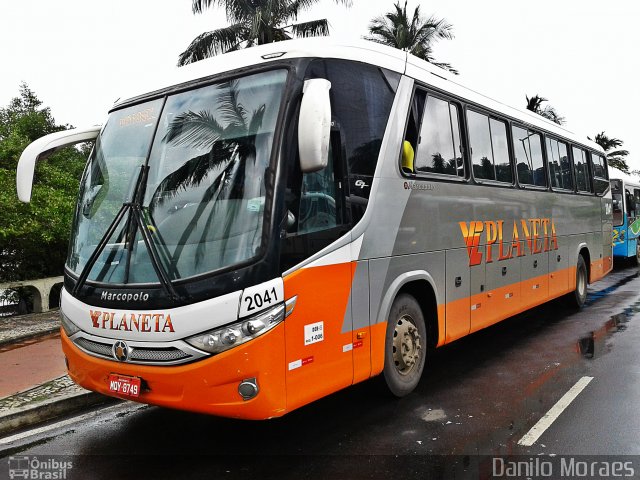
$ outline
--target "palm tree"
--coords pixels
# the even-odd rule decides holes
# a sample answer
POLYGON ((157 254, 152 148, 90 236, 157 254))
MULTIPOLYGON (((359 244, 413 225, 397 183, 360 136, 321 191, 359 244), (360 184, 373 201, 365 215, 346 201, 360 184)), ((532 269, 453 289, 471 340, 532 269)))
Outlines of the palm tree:
POLYGON ((603 131, 595 136, 594 142, 601 146, 605 152, 607 159, 609 165, 626 173, 629 173, 629 169, 625 157, 629 154, 629 150, 615 150, 623 145, 623 141, 616 138, 609 138, 603 131))
MULTIPOLYGON (((192 0, 192 10, 195 15, 214 5, 224 8, 229 26, 203 33, 194 39, 184 52, 179 55, 178 66, 189 64, 218 54, 237 50, 243 48, 290 39, 294 37, 306 37, 328 35, 329 25, 326 19, 293 24, 301 11, 309 8, 321 0, 192 0)), ((351 0, 334 0, 346 6, 351 6, 351 0)))
POLYGON ((398 1, 394 6, 394 10, 371 20, 369 27, 370 35, 363 37, 367 40, 394 47, 410 53, 454 74, 459 74, 449 63, 436 62, 433 56, 432 45, 440 39, 453 39, 453 26, 444 19, 438 19, 432 16, 425 19, 420 13, 420 6, 416 7, 410 20, 407 11, 407 0, 402 8, 398 1))
POLYGON ((565 118, 559 115, 553 107, 549 105, 542 107, 542 103, 549 100, 536 94, 530 98, 526 96, 527 103, 526 108, 531 111, 557 124, 562 125, 565 123, 565 118))
MULTIPOLYGON (((200 184, 214 171, 222 169, 209 186, 205 189, 192 218, 180 239, 168 263, 172 266, 176 264, 189 237, 205 212, 207 206, 219 199, 238 199, 244 197, 246 166, 248 161, 256 162, 256 137, 261 127, 266 108, 264 103, 250 113, 238 100, 239 95, 237 81, 229 81, 216 86, 221 92, 216 114, 205 110, 199 112, 187 111, 178 115, 171 121, 162 142, 176 146, 185 145, 191 148, 208 149, 208 153, 192 158, 168 176, 158 185, 150 203, 151 211, 169 198, 176 196, 181 191, 200 184)), ((196 251, 196 264, 204 258, 205 237, 215 216, 215 210, 211 209, 205 221, 205 226, 196 251)), ((238 214, 239 204, 234 204, 226 213, 223 225, 225 243, 229 240, 228 231, 232 224, 233 217, 238 214)))

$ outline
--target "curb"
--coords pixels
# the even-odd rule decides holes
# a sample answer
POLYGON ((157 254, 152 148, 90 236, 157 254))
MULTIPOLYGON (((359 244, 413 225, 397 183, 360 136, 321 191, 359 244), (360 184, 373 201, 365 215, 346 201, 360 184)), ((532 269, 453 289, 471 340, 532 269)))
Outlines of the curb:
POLYGON ((38 424, 79 410, 98 405, 118 402, 121 400, 114 398, 105 396, 94 392, 85 391, 71 393, 66 395, 42 402, 34 406, 27 406, 11 411, 4 415, 0 416, 0 435, 4 435, 8 433, 15 433, 20 429, 38 424))
POLYGON ((36 332, 26 333, 28 334, 20 335, 16 336, 2 340, 0 340, 0 349, 10 345, 21 342, 38 338, 60 332, 60 326, 56 326, 49 329, 36 332))

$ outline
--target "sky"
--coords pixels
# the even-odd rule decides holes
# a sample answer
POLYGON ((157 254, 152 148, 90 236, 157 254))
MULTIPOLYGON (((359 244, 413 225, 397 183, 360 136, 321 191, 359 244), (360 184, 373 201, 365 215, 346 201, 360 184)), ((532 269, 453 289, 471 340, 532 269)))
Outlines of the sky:
MULTIPOLYGON (((523 108, 526 104, 525 96, 542 95, 566 120, 565 128, 585 137, 604 131, 608 136, 622 139, 630 154, 627 161, 632 169, 640 169, 640 138, 636 131, 640 123, 634 115, 640 111, 640 70, 640 3, 628 0, 537 0, 533 2, 506 0, 436 0, 424 1, 408 0, 410 11, 420 2, 423 14, 443 17, 454 26, 455 39, 439 41, 434 48, 436 60, 449 63, 460 72, 460 83, 506 104, 523 108)), ((110 105, 121 96, 176 68, 177 57, 198 34, 226 25, 225 13, 216 7, 197 16, 191 13, 191 0, 112 0, 108 1, 70 0, 1 0, 0 10, 3 26, 0 30, 0 106, 4 106, 19 93, 19 84, 24 81, 51 110, 58 123, 82 126, 104 123, 110 105)), ((367 26, 372 18, 392 9, 394 0, 354 0, 350 10, 330 0, 321 0, 318 5, 300 17, 300 21, 328 18, 333 36, 345 39, 358 39, 367 33, 367 26)))

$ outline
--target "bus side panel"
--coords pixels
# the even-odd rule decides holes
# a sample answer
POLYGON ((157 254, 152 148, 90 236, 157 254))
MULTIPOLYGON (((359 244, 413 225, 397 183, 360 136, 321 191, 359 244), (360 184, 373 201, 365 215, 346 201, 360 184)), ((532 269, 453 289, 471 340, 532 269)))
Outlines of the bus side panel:
POLYGON ((285 347, 286 353, 285 372, 287 392, 287 411, 292 410, 340 389, 352 384, 353 378, 352 335, 351 331, 343 332, 343 325, 349 303, 353 272, 351 261, 329 265, 313 266, 299 269, 284 278, 285 299, 297 296, 295 308, 290 316, 285 319, 285 347))
MULTIPOLYGON (((446 281, 445 286, 446 290, 445 294, 446 300, 445 313, 446 329, 446 344, 468 334, 470 330, 470 324, 471 320, 470 313, 471 274, 469 265, 469 256, 466 248, 462 249, 453 249, 446 251, 446 281)), ((484 264, 472 267, 472 269, 481 270, 484 278, 484 264)))
POLYGON ((351 332, 352 338, 353 373, 353 384, 362 381, 370 377, 371 373, 371 341, 369 289, 369 261, 352 262, 353 278, 353 283, 351 289, 350 304, 350 308, 347 314, 351 316, 350 322, 345 316, 345 321, 343 325, 343 333, 351 332))
POLYGON ((522 281, 521 285, 522 305, 523 310, 531 308, 544 302, 549 296, 549 252, 542 252, 533 254, 521 258, 521 273, 522 281))
MULTIPOLYGON (((475 332, 521 311, 520 274, 520 258, 514 254, 514 258, 509 258, 498 261, 494 260, 485 264, 486 276, 485 290, 482 294, 474 296, 471 306, 476 305, 476 309, 472 312, 471 332, 475 332)), ((511 243, 504 243, 499 251, 506 252, 511 251, 511 243)))
MULTIPOLYGON (((549 252, 549 298, 554 298, 562 295, 568 292, 569 284, 569 276, 568 237, 558 237, 558 249, 549 252)), ((575 278, 575 266, 573 269, 575 278)))
MULTIPOLYGON (((438 343, 442 342, 444 331, 445 300, 444 296, 445 262, 445 251, 431 253, 397 256, 370 260, 369 265, 370 269, 371 301, 372 340, 371 353, 372 375, 378 375, 384 369, 384 351, 387 319, 391 305, 400 290, 410 282, 420 282, 421 287, 428 288, 425 277, 430 277, 435 283, 437 311, 433 312, 423 312, 426 323, 432 322, 437 325, 438 343)), ((418 303, 425 299, 417 298, 418 303)))

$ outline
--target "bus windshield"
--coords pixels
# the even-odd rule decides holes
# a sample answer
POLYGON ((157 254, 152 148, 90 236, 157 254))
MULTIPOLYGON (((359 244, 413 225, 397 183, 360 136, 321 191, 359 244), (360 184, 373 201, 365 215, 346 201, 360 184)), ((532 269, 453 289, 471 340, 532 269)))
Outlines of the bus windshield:
POLYGON ((87 280, 109 284, 158 283, 158 267, 173 281, 236 265, 255 257, 262 244, 265 203, 265 176, 270 160, 275 128, 286 79, 286 70, 274 70, 225 81, 140 104, 113 112, 98 139, 82 179, 67 267, 78 276, 85 268, 89 269, 87 280))

